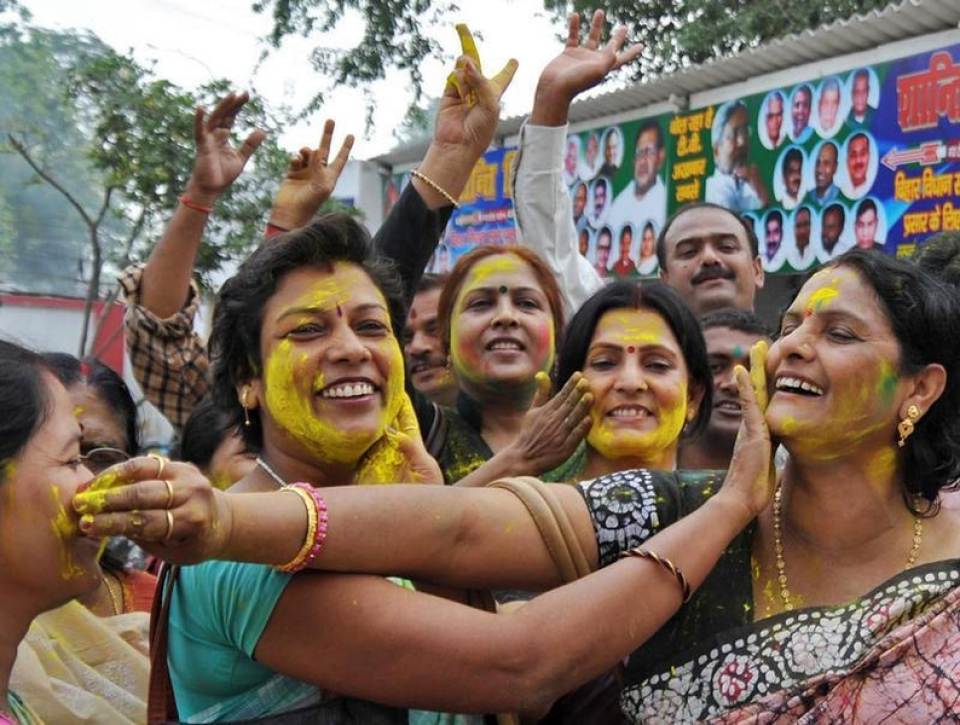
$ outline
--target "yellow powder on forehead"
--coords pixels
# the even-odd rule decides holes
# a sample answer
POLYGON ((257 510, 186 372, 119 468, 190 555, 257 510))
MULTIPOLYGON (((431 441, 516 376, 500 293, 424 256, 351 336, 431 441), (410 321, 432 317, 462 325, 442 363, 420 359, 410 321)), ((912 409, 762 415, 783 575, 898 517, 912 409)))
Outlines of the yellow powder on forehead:
POLYGON ((499 254, 483 258, 474 264, 471 268, 463 288, 479 286, 496 274, 513 273, 523 270, 526 265, 524 261, 512 254, 499 254))
POLYGON ((597 331, 610 334, 619 342, 624 345, 653 345, 663 343, 671 332, 661 316, 653 312, 641 310, 612 310, 603 315, 597 326, 597 331))
POLYGON ((809 315, 823 310, 830 306, 840 294, 839 287, 841 283, 848 275, 843 273, 839 273, 834 270, 821 270, 812 277, 811 281, 831 275, 830 282, 811 293, 804 308, 805 314, 809 315))
MULTIPOLYGON (((290 309, 302 309, 324 311, 345 305, 351 298, 351 292, 359 285, 364 283, 371 284, 370 280, 362 270, 352 263, 336 262, 333 266, 333 272, 327 275, 321 280, 311 285, 309 290, 279 314, 283 315, 290 309)), ((378 288, 377 293, 380 302, 386 303, 378 288)))

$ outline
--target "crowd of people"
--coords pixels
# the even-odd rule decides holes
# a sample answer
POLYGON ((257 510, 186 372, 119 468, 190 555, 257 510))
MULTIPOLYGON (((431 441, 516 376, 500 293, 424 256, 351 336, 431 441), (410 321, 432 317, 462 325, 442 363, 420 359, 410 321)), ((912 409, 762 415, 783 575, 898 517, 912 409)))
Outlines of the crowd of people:
MULTIPOLYGON (((952 488, 960 476, 960 237, 941 234, 908 262, 865 248, 843 254, 808 277, 771 331, 754 312, 765 274, 754 225, 720 203, 692 203, 665 219, 650 252, 659 260, 659 281, 608 280, 582 255, 576 219, 588 211, 568 193, 567 114, 573 99, 640 54, 620 27, 603 43, 599 10, 583 34, 574 14, 564 50, 544 68, 522 136, 513 185, 520 245, 475 248, 442 277, 424 274, 470 172, 491 141, 516 62, 487 79, 470 37, 440 100, 432 144, 374 236, 348 214, 317 214, 349 158, 352 136, 332 155, 333 122, 327 121, 319 146, 299 151, 277 193, 262 242, 219 290, 208 342, 193 329, 199 298, 191 277, 208 218, 264 138, 256 131, 235 147, 230 129, 249 97, 232 93, 195 118, 196 161, 186 189, 147 262, 123 273, 127 352, 141 389, 177 429, 174 456, 141 455, 136 406, 122 379, 100 362, 0 343, 0 671, 0 722, 494 723, 937 721, 951 718, 960 684, 960 514, 952 488)), ((624 139, 608 136, 592 150, 610 163, 624 139)), ((653 166, 663 140, 642 129, 653 166)))

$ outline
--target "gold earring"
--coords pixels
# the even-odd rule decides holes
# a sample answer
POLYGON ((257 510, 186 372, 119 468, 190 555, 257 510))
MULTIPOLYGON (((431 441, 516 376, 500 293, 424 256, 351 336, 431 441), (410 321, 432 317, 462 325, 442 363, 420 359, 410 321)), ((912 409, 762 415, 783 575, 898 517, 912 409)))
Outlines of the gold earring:
POLYGON ((897 427, 899 435, 898 443, 898 447, 904 447, 907 439, 913 434, 915 427, 915 423, 920 417, 920 411, 916 405, 911 404, 906 411, 906 417, 901 420, 897 427))
POLYGON ((244 410, 244 423, 245 427, 251 427, 251 421, 249 415, 249 409, 247 403, 247 397, 250 391, 250 387, 244 387, 241 393, 240 400, 242 406, 244 410))

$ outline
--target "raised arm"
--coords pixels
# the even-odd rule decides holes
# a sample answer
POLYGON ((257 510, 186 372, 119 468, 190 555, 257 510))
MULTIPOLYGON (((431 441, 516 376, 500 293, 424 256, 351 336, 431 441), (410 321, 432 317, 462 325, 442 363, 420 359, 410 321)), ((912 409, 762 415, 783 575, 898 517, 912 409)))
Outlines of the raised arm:
POLYGON ((438 107, 433 139, 409 184, 375 236, 375 243, 382 253, 395 262, 403 282, 407 301, 412 300, 418 283, 445 229, 453 208, 452 200, 459 198, 477 161, 490 145, 499 119, 500 100, 510 83, 518 64, 512 58, 500 72, 491 78, 484 77, 475 43, 466 26, 457 25, 463 52, 446 85, 438 107))
POLYGON ((150 254, 141 281, 140 304, 157 317, 163 319, 173 316, 183 307, 187 300, 196 257, 209 214, 219 196, 233 183, 265 136, 264 131, 254 130, 237 149, 230 145, 230 132, 237 115, 250 96, 245 92, 227 94, 208 116, 202 108, 196 108, 194 122, 196 156, 192 173, 181 200, 159 241, 150 254))
POLYGON ((578 94, 601 83, 610 72, 635 59, 640 53, 639 45, 621 51, 626 35, 626 27, 618 27, 606 45, 600 45, 604 13, 598 9, 593 16, 588 35, 581 45, 579 14, 570 15, 567 40, 563 51, 545 67, 538 82, 532 112, 521 130, 520 149, 515 167, 514 198, 517 220, 523 244, 537 252, 548 262, 562 289, 570 312, 576 311, 585 300, 602 286, 603 281, 588 260, 579 253, 570 197, 563 179, 562 162, 567 131, 567 119, 570 105, 578 94))
MULTIPOLYGON (((377 578, 308 572, 289 580, 255 648, 256 659, 272 669, 343 694, 391 704, 464 712, 504 711, 543 712, 555 698, 603 672, 646 641, 680 607, 683 590, 672 574, 651 560, 631 557, 538 597, 516 611, 495 616, 424 594, 405 591, 377 578), (303 627, 305 613, 323 614, 319 626, 303 627)), ((394 486, 325 489, 332 516, 329 536, 316 564, 408 573, 425 571, 476 584, 556 583, 551 561, 522 504, 506 491, 394 486)), ((734 536, 767 504, 772 487, 769 472, 770 442, 745 370, 738 368, 737 377, 745 412, 742 434, 725 487, 693 513, 643 543, 644 548, 674 561, 695 589, 734 536)), ((221 529, 213 539, 217 555, 275 563, 293 556, 303 536, 303 507, 298 497, 283 493, 230 495, 210 489, 205 500, 228 506, 209 530, 221 529)), ((162 480, 107 491, 98 504, 107 509, 126 498, 124 512, 100 514, 82 522, 84 531, 102 530, 123 522, 129 533, 130 516, 141 516, 136 536, 156 543, 164 534, 151 500, 170 496, 162 480), (145 498, 133 502, 132 491, 139 491, 145 498)), ((584 501, 572 486, 560 486, 555 490, 596 568, 597 549, 584 501)), ((186 532, 202 508, 176 507, 186 532)), ((167 552, 191 546, 175 526, 167 552)), ((139 458, 119 471, 128 473, 157 461, 139 458)), ((180 480, 173 498, 195 488, 180 480)), ((168 464, 171 470, 182 475, 189 467, 168 464)), ((93 504, 96 491, 77 496, 93 504)))

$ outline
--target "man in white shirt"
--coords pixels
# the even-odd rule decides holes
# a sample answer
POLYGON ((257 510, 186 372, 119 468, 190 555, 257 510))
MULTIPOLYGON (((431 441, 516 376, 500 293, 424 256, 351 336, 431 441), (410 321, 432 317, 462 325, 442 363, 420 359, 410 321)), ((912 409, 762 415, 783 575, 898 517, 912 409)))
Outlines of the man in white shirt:
POLYGON ((754 210, 767 205, 769 198, 757 166, 749 164, 749 130, 747 108, 740 100, 721 106, 715 126, 717 133, 713 139, 715 172, 706 182, 705 200, 738 212, 754 210))
POLYGON ((864 132, 857 132, 848 140, 846 159, 849 186, 845 191, 847 196, 854 199, 862 197, 869 191, 870 187, 868 176, 871 162, 870 151, 870 140, 864 132))
POLYGON ((620 229, 624 224, 631 223, 639 228, 651 220, 657 232, 662 228, 667 208, 666 188, 659 174, 665 158, 665 147, 663 130, 655 119, 648 119, 640 127, 637 134, 633 168, 634 172, 633 181, 617 195, 608 213, 607 220, 614 229, 620 229))

